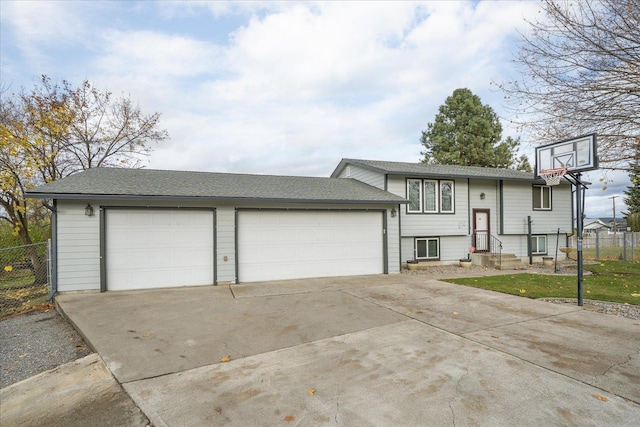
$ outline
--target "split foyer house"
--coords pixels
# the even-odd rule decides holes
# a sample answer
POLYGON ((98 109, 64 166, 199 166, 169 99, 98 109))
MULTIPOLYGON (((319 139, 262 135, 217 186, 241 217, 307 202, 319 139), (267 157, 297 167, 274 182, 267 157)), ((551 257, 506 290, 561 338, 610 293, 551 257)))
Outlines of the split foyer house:
POLYGON ((28 191, 28 197, 53 200, 53 281, 57 291, 86 290, 115 290, 221 284, 318 277, 397 273, 407 260, 415 259, 428 263, 449 263, 467 255, 470 246, 476 247, 476 257, 500 247, 502 252, 527 257, 529 240, 533 243, 533 254, 543 255, 550 251, 557 229, 571 230, 571 187, 567 184, 549 187, 529 173, 500 169, 343 159, 329 178, 105 168, 90 169, 28 191), (532 240, 528 239, 528 216, 531 220, 532 240))
POLYGON ((347 159, 343 159, 334 171, 331 177, 352 178, 408 199, 408 203, 400 207, 399 231, 401 247, 400 259, 404 261, 414 259, 421 261, 451 261, 466 257, 471 246, 478 254, 502 251, 505 255, 513 254, 521 258, 528 256, 529 241, 533 255, 546 255, 556 249, 554 244, 559 228, 563 237, 572 232, 572 200, 571 185, 565 181, 557 186, 549 187, 541 180, 535 180, 533 173, 513 170, 476 167, 347 159), (531 239, 527 238, 531 219, 531 239))

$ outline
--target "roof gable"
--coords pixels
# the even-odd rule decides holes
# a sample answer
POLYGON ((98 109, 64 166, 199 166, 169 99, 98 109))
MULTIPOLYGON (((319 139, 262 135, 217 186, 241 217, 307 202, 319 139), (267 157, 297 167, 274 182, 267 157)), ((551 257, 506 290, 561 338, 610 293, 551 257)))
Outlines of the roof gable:
POLYGON ((238 174, 163 170, 108 168, 93 168, 35 188, 27 192, 27 197, 36 198, 75 199, 92 197, 97 199, 118 198, 206 199, 214 200, 255 201, 317 202, 328 203, 405 203, 405 199, 352 179, 345 179, 310 177, 238 174))

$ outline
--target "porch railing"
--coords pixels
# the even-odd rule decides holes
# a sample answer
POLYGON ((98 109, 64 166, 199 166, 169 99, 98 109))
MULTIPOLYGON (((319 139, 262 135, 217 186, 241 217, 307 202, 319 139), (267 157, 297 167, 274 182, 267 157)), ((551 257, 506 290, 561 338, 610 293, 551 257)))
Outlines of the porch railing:
POLYGON ((477 252, 488 253, 493 257, 497 259, 498 263, 501 264, 502 246, 502 242, 495 236, 485 231, 480 231, 478 232, 474 232, 472 238, 472 246, 475 246, 477 252))
POLYGON ((496 236, 492 235, 490 235, 490 251, 492 256, 497 258, 498 260, 498 264, 501 265, 502 261, 501 257, 502 253, 502 243, 496 236))

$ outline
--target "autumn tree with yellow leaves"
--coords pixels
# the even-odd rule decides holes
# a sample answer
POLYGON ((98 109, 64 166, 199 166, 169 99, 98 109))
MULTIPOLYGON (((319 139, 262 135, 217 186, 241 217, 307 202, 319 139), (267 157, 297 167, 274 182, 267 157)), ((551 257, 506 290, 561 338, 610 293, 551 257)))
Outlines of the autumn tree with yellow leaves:
POLYGON ((127 97, 113 97, 111 92, 99 90, 86 80, 76 87, 66 80, 59 84, 44 76, 33 89, 6 95, 2 92, 0 101, 0 221, 10 222, 14 234, 26 245, 32 243, 29 220, 43 215, 41 205, 24 198, 25 192, 34 187, 90 168, 110 166, 127 167, 141 167, 151 145, 168 138, 167 131, 159 128, 160 113, 146 115, 127 97))

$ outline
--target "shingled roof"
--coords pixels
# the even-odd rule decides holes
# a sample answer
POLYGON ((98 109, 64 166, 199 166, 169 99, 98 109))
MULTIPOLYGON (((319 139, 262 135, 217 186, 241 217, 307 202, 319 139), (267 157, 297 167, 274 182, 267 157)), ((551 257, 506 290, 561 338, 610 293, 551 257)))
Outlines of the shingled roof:
POLYGON ((27 197, 36 198, 67 199, 142 199, 151 198, 167 200, 182 200, 186 199, 228 201, 268 201, 334 203, 344 204, 349 203, 373 203, 390 204, 407 203, 405 199, 353 179, 239 174, 161 170, 112 168, 93 168, 35 188, 27 192, 27 197))
POLYGON ((354 159, 343 159, 331 175, 338 176, 341 170, 348 164, 360 166, 366 169, 372 170, 387 174, 436 177, 455 178, 478 178, 495 179, 516 180, 535 181, 535 173, 506 169, 451 165, 437 165, 433 164, 400 162, 354 159))

